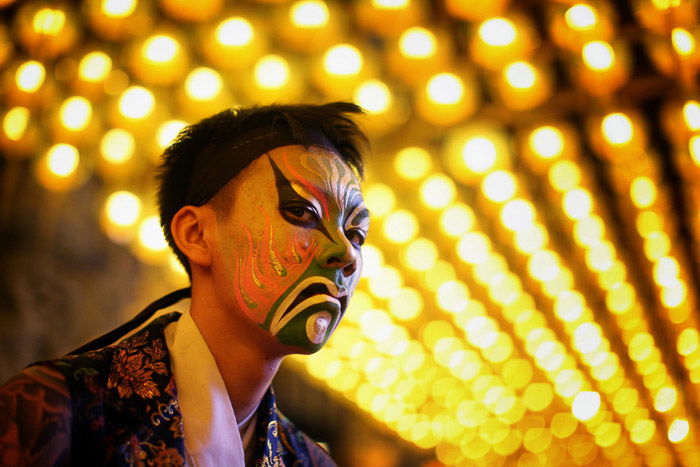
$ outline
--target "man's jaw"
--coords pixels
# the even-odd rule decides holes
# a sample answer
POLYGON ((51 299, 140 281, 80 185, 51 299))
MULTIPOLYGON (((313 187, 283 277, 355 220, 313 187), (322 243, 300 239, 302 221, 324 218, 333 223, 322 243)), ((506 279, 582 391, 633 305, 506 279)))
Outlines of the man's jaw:
POLYGON ((332 331, 339 322, 346 309, 348 296, 346 290, 341 290, 333 281, 321 276, 313 276, 303 280, 298 284, 294 288, 280 304, 277 308, 270 324, 270 332, 275 336, 293 319, 308 308, 325 303, 327 307, 311 315, 307 320, 306 328, 309 341, 314 344, 320 344, 325 338, 327 328, 332 325, 332 331))

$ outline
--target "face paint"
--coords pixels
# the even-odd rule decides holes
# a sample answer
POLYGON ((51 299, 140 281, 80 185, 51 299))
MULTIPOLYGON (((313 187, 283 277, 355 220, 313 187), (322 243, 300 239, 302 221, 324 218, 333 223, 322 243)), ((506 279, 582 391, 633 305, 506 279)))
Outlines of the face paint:
POLYGON ((273 150, 253 162, 231 182, 234 204, 228 217, 222 221, 220 243, 222 247, 227 286, 238 309, 282 343, 312 352, 317 350, 327 341, 342 317, 361 273, 361 247, 369 226, 369 215, 364 205, 358 181, 353 172, 339 156, 324 149, 299 146, 285 146, 273 150))

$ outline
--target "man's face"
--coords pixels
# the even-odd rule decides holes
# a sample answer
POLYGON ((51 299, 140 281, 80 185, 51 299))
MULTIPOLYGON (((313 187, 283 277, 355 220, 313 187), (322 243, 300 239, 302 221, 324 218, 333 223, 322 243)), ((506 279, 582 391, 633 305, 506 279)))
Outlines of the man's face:
POLYGON ((363 201, 358 180, 350 168, 337 154, 321 148, 292 145, 277 148, 256 159, 230 182, 233 204, 228 215, 221 221, 218 236, 226 288, 237 309, 284 344, 315 352, 326 342, 344 314, 348 301, 360 278, 362 262, 361 247, 369 228, 369 215, 363 201))

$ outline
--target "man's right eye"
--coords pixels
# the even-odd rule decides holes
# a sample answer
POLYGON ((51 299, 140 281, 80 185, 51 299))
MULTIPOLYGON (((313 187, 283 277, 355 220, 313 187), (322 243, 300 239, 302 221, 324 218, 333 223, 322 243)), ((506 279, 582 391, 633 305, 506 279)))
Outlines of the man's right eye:
POLYGON ((289 221, 295 224, 305 226, 313 226, 319 221, 319 217, 313 208, 306 206, 290 206, 281 209, 283 216, 289 221))

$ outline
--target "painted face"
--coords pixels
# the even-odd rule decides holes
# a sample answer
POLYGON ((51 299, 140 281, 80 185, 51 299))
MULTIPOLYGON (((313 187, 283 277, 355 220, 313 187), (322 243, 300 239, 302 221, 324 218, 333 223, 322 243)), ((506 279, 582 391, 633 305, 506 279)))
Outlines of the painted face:
POLYGON ((366 237, 369 225, 369 215, 363 201, 358 180, 347 164, 336 154, 325 149, 293 145, 277 148, 258 158, 232 180, 233 207, 229 215, 222 222, 219 237, 227 282, 235 307, 283 344, 301 348, 307 352, 315 352, 327 341, 344 314, 348 301, 360 278, 362 261, 360 248, 366 237))

